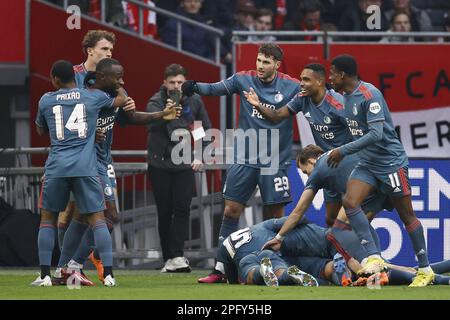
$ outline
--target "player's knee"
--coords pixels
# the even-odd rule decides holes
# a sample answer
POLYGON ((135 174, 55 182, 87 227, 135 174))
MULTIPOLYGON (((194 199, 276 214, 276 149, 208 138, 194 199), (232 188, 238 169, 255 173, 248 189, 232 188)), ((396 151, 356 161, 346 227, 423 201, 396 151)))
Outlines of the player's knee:
POLYGON ((359 205, 356 200, 357 199, 352 198, 351 196, 345 195, 342 200, 342 204, 345 209, 354 209, 358 207, 359 205))
POLYGON ((242 210, 240 206, 230 205, 226 205, 224 209, 224 216, 229 217, 227 218, 239 219, 241 214, 242 210))

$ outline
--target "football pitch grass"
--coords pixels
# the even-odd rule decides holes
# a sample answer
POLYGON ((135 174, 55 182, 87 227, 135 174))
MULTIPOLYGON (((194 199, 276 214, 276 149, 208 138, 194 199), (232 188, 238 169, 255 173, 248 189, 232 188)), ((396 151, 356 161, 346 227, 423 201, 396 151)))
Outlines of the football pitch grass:
POLYGON ((37 276, 37 269, 18 270, 12 269, 0 269, 0 300, 54 300, 117 300, 256 300, 375 300, 379 299, 388 300, 437 300, 450 300, 450 286, 431 286, 424 288, 409 288, 405 286, 387 286, 380 289, 369 289, 365 287, 351 287, 346 288, 326 286, 310 288, 295 286, 284 286, 275 288, 262 286, 253 286, 218 284, 197 284, 197 278, 207 274, 209 270, 195 270, 191 273, 177 274, 162 274, 157 270, 115 270, 115 277, 118 285, 114 288, 107 288, 100 284, 94 270, 87 270, 87 275, 96 283, 96 287, 85 287, 70 290, 65 286, 46 287, 46 288, 28 286, 37 276))

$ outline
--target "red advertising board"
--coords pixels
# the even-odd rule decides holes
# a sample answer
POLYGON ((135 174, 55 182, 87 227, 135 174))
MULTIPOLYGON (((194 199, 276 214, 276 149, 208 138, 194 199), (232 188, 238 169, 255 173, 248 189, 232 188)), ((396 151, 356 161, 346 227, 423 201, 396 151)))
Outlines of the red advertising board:
POLYGON ((26 0, 3 0, 0 5, 0 41, 1 45, 0 54, 0 63, 25 63, 26 57, 26 32, 25 34, 26 26, 26 0))

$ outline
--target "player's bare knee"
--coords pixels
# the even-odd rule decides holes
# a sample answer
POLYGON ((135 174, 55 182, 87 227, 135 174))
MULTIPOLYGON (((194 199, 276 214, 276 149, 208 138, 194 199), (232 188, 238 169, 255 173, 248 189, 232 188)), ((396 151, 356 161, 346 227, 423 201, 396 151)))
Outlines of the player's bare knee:
POLYGON ((229 218, 238 219, 239 219, 242 212, 242 207, 241 205, 227 204, 224 209, 224 216, 229 218))
POLYGON ((356 200, 356 199, 346 194, 343 198, 342 200, 342 204, 344 208, 348 210, 349 209, 355 209, 360 205, 356 200))

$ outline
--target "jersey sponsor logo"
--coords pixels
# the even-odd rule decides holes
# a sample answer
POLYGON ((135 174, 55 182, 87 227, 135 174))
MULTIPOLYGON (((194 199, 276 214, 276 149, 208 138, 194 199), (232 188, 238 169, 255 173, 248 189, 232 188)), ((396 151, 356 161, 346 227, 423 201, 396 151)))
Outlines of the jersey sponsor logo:
POLYGON ((280 102, 282 101, 284 97, 281 93, 282 92, 278 92, 274 97, 275 102, 279 103, 280 102))
POLYGON ((329 124, 331 123, 331 118, 328 116, 324 116, 324 123, 329 124))
POLYGON ((355 104, 354 103, 353 110, 353 114, 356 116, 358 113, 357 105, 355 104))
POLYGON ((381 107, 379 103, 375 102, 374 102, 370 104, 369 108, 370 112, 375 113, 373 114, 377 114, 381 111, 381 107))

